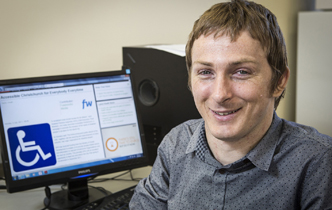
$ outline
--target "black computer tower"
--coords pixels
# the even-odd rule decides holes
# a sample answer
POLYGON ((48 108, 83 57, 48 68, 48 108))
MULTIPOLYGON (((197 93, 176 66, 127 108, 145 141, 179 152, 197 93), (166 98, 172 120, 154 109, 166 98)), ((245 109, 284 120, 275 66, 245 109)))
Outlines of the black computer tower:
POLYGON ((123 47, 123 68, 127 68, 131 70, 139 100, 138 105, 138 111, 140 112, 144 127, 145 137, 147 142, 150 164, 152 165, 155 159, 158 146, 165 135, 175 126, 187 120, 201 118, 195 106, 193 98, 188 86, 188 76, 186 66, 185 57, 164 51, 142 46, 136 47, 123 47))

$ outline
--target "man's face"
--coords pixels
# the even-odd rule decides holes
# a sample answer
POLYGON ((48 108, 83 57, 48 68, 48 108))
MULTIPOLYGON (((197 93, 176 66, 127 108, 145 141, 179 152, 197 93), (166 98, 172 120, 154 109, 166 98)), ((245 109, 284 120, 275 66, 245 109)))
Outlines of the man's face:
POLYGON ((266 54, 258 41, 253 39, 248 32, 242 32, 236 41, 231 42, 229 37, 224 35, 216 38, 214 34, 207 36, 202 35, 194 43, 192 50, 192 59, 191 80, 192 90, 196 106, 201 115, 205 121, 205 125, 207 138, 214 138, 226 141, 234 141, 257 138, 261 138, 270 126, 272 120, 274 107, 274 98, 282 93, 276 90, 271 96, 270 89, 270 85, 272 74, 271 69, 266 58, 266 54))

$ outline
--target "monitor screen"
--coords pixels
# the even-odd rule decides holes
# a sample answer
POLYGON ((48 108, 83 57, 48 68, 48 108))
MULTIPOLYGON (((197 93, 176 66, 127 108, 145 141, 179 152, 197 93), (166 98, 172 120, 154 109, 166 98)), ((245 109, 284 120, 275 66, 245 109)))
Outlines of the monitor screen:
POLYGON ((144 137, 136 107, 136 95, 133 88, 130 70, 115 71, 35 78, 19 79, 0 81, 0 130, 4 171, 8 192, 14 192, 61 183, 70 183, 76 181, 86 182, 87 178, 109 173, 145 166, 148 162, 146 153, 144 137))

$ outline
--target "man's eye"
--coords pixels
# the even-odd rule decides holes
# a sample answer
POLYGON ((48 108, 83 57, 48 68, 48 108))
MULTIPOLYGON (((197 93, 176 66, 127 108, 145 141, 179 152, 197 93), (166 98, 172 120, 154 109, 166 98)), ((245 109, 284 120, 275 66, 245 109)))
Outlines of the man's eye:
POLYGON ((211 74, 211 72, 207 70, 204 70, 200 71, 200 74, 206 75, 207 74, 211 74))
POLYGON ((244 75, 249 74, 247 71, 243 70, 239 70, 237 73, 241 75, 244 75))

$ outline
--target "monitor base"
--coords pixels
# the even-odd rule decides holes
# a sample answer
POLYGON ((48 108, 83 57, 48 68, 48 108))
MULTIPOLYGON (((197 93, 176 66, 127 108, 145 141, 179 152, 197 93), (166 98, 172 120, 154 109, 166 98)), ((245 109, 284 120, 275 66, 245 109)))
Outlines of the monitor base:
MULTIPOLYGON (((48 208, 50 210, 69 210, 77 208, 83 205, 94 201, 104 197, 110 194, 110 192, 101 190, 94 188, 89 187, 88 191, 89 191, 87 199, 79 200, 72 200, 68 199, 68 190, 63 190, 52 193, 51 198, 50 204, 48 208)), ((44 200, 44 204, 46 207, 49 202, 49 198, 46 197, 44 200)))

